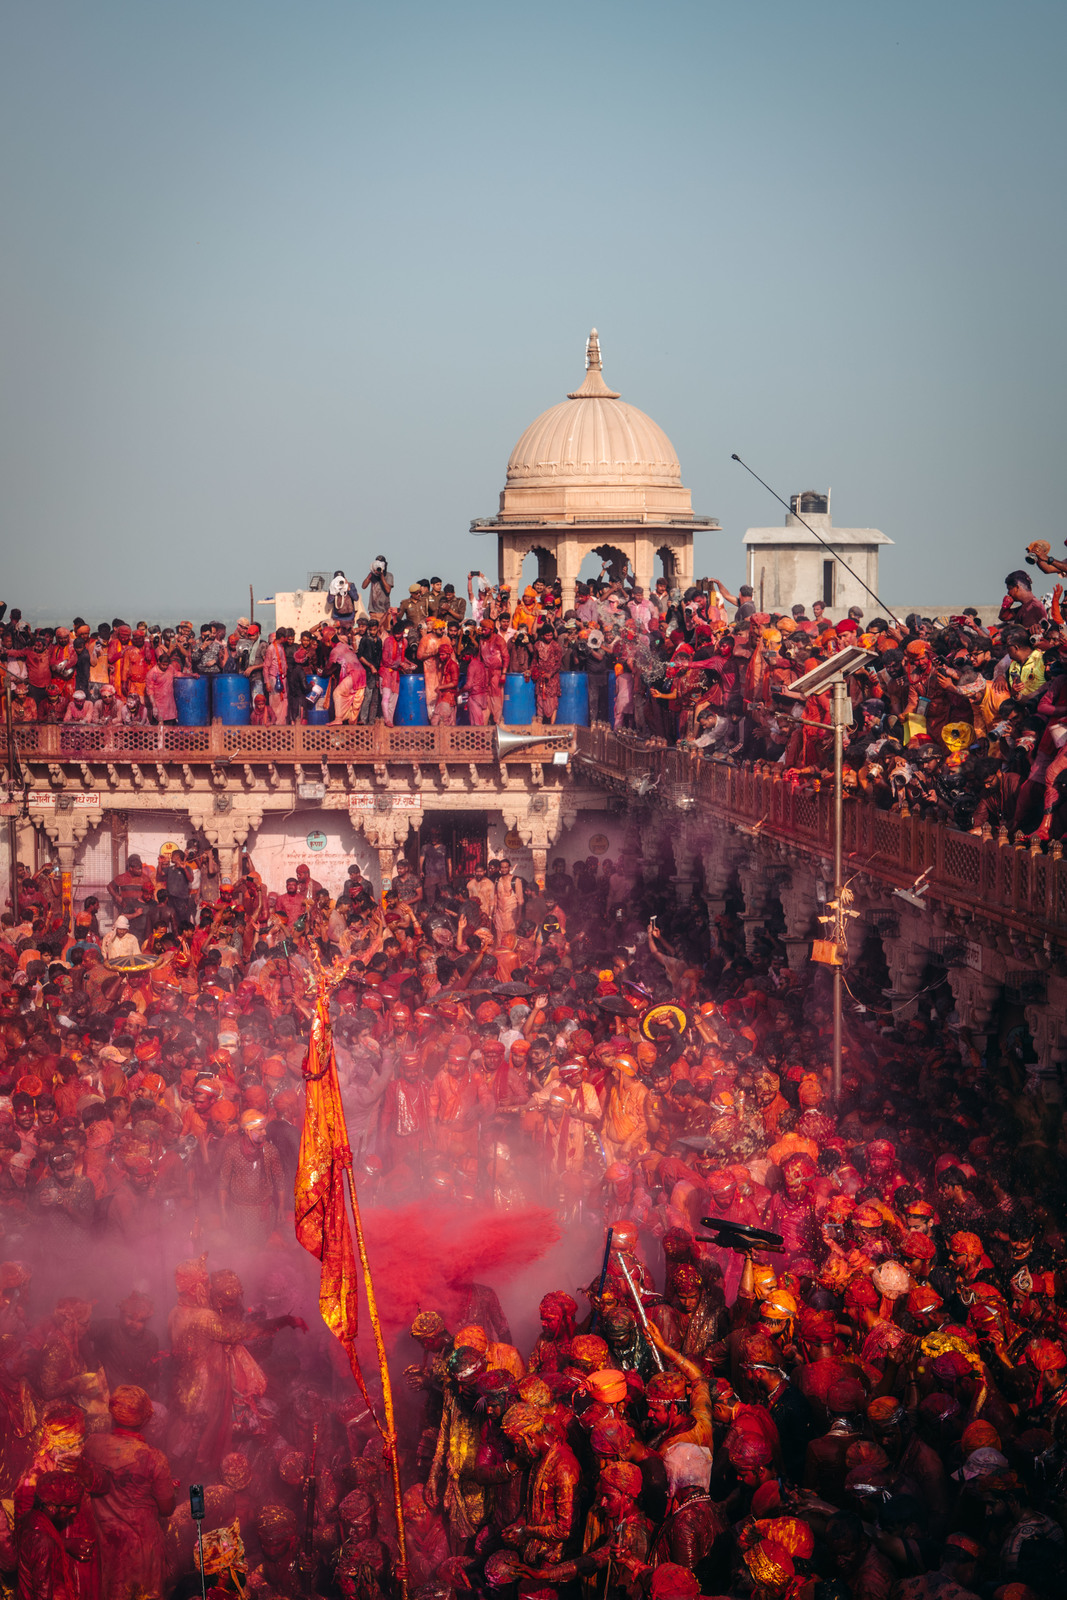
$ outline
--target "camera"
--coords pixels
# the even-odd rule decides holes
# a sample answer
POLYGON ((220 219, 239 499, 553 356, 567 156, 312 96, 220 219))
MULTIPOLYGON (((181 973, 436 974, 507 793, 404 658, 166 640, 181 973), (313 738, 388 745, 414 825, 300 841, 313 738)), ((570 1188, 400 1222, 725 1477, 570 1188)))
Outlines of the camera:
POLYGON ((371 569, 373 572, 380 573, 385 570, 386 564, 384 557, 378 555, 373 562, 371 569))
POLYGON ((202 1484, 192 1484, 189 1489, 190 1505, 190 1512, 192 1519, 198 1522, 202 1521, 206 1514, 206 1509, 204 1488, 202 1484))

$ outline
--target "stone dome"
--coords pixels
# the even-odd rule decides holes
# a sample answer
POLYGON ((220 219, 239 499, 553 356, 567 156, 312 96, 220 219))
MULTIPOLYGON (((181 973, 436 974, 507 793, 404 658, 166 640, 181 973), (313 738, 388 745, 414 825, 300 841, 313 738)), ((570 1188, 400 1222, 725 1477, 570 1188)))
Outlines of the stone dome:
POLYGON ((626 403, 604 382, 598 332, 593 328, 586 346, 586 375, 581 387, 537 417, 523 432, 509 458, 499 517, 508 522, 530 518, 536 521, 649 520, 692 517, 690 492, 682 485, 680 463, 668 436, 648 415, 626 403))
POLYGON ((681 485, 681 469, 673 446, 663 430, 647 414, 624 402, 604 382, 598 336, 594 328, 587 343, 587 374, 580 388, 538 416, 523 432, 509 458, 506 478, 507 488, 536 487, 548 481, 558 485, 621 484, 672 487, 681 485))

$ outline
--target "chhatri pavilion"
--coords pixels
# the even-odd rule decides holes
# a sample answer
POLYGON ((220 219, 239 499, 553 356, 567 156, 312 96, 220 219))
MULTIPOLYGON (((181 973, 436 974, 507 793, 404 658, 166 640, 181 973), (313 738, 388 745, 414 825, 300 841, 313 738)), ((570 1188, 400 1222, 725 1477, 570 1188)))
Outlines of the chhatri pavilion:
POLYGON ((673 444, 655 421, 611 390, 604 379, 597 330, 593 328, 586 346, 586 376, 580 387, 536 418, 524 431, 511 453, 497 517, 472 521, 472 534, 497 534, 500 580, 514 592, 520 587, 523 561, 532 552, 538 560, 538 576, 548 583, 560 577, 564 610, 575 603, 575 586, 584 558, 597 554, 618 577, 627 558, 646 593, 660 575, 682 590, 693 582, 695 532, 721 530, 717 519, 695 515, 673 444))

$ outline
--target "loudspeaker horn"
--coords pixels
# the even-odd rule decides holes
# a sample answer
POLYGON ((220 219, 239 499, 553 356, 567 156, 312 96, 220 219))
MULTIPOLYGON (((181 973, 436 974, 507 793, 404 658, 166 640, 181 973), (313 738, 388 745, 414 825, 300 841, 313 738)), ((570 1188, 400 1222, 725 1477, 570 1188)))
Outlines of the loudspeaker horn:
POLYGON ((549 729, 537 735, 518 734, 498 725, 495 729, 496 754, 499 760, 522 749, 548 744, 561 740, 569 744, 572 736, 572 730, 559 730, 549 729))

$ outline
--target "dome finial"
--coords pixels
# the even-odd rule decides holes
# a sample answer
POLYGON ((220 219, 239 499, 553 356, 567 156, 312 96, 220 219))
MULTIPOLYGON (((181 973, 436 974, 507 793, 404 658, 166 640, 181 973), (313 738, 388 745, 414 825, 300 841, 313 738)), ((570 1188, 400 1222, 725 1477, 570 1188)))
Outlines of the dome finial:
POLYGON ((597 329, 593 327, 586 343, 586 374, 585 379, 578 391, 569 392, 568 398, 574 399, 595 398, 620 398, 619 393, 608 388, 602 376, 602 361, 597 329))

